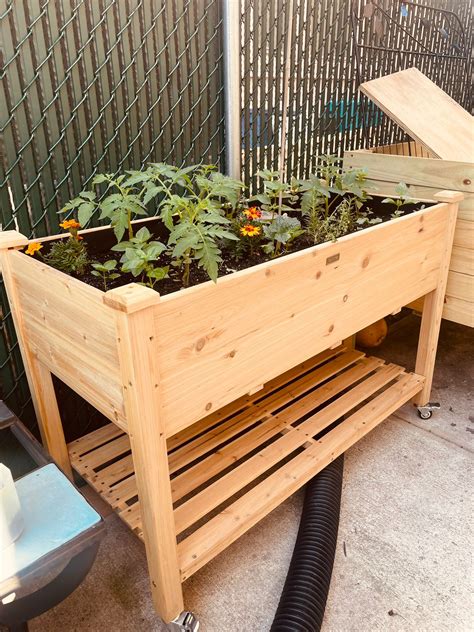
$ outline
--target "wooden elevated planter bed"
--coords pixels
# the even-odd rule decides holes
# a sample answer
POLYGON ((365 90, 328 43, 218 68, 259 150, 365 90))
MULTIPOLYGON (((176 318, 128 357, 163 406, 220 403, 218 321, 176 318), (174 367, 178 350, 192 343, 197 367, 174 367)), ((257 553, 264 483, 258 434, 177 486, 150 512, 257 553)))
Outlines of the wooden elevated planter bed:
POLYGON ((2 270, 43 438, 50 453, 67 472, 71 464, 113 506, 120 516, 145 542, 155 607, 164 621, 172 621, 183 609, 181 582, 226 547, 346 449, 412 397, 418 406, 428 403, 457 209, 461 194, 446 191, 436 195, 440 203, 407 216, 221 278, 162 297, 149 288, 133 284, 103 293, 18 251, 28 240, 12 230, 0 234, 0 254, 2 270), (426 296, 415 374, 339 344, 350 335, 421 296, 426 296), (105 415, 112 423, 66 446, 51 376, 55 375, 105 415))

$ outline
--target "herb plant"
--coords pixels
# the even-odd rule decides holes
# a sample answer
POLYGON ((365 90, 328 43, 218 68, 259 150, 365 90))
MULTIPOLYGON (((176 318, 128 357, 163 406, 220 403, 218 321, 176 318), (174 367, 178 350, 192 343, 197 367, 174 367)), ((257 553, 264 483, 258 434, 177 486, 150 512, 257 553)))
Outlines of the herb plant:
POLYGON ((49 252, 43 257, 46 262, 53 267, 69 274, 83 275, 89 264, 89 259, 86 247, 82 239, 78 234, 78 230, 81 225, 76 220, 70 219, 63 222, 59 225, 64 229, 69 230, 69 238, 53 243, 49 252))
POLYGON ((370 199, 364 188, 367 177, 365 170, 351 170, 344 173, 340 172, 335 158, 330 156, 323 156, 320 162, 319 174, 311 176, 308 180, 300 181, 301 201, 301 210, 305 220, 305 228, 315 244, 335 239, 354 230, 367 222, 366 213, 362 208, 365 202, 370 199))
POLYGON ((286 214, 275 216, 269 223, 264 225, 263 229, 264 235, 269 241, 263 247, 264 252, 275 257, 281 254, 282 245, 286 251, 291 243, 297 237, 305 232, 301 229, 301 223, 297 218, 291 217, 286 214))

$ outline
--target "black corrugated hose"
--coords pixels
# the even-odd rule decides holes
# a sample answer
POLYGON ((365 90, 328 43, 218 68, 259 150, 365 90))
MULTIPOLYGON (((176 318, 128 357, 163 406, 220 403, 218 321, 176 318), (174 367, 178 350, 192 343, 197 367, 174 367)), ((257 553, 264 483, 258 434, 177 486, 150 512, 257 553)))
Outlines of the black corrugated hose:
POLYGON ((330 583, 336 548, 339 521, 344 455, 342 454, 311 480, 307 485, 300 526, 291 562, 276 614, 270 632, 316 632, 321 629, 330 583))

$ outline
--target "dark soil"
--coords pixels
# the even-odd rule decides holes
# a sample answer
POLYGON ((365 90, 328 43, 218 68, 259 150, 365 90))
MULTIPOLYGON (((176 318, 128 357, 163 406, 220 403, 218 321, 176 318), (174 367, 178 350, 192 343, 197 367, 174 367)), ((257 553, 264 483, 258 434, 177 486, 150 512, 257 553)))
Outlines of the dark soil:
MULTIPOLYGON (((222 262, 219 267, 219 278, 240 270, 271 260, 271 256, 266 254, 257 246, 252 254, 247 252, 244 256, 236 256, 235 247, 231 250, 222 245, 222 262)), ((91 261, 103 263, 108 260, 114 259, 118 262, 123 254, 109 250, 116 242, 112 230, 105 230, 98 233, 91 233, 84 238, 91 261)), ((156 283, 155 288, 162 296, 182 289, 181 271, 171 266, 171 258, 164 253, 160 258, 159 266, 169 266, 169 277, 156 283)), ((382 204, 376 198, 370 201, 370 207, 374 212, 374 216, 381 218, 383 222, 388 221, 393 210, 392 206, 382 204)), ((145 224, 156 239, 166 243, 167 232, 162 223, 156 218, 150 218, 145 224)), ((303 235, 295 240, 287 251, 283 252, 280 256, 305 249, 314 245, 309 236, 303 235)), ((104 290, 104 285, 102 279, 91 274, 92 268, 88 269, 82 276, 71 275, 92 286, 104 290)), ((122 286, 132 282, 139 282, 141 278, 135 278, 132 274, 121 273, 119 278, 107 283, 107 290, 122 286)), ((191 268, 190 285, 193 286, 210 280, 207 273, 196 265, 191 268)), ((403 207, 404 214, 409 214, 425 206, 420 203, 403 207)), ((52 242, 46 244, 43 252, 47 253, 52 242)))

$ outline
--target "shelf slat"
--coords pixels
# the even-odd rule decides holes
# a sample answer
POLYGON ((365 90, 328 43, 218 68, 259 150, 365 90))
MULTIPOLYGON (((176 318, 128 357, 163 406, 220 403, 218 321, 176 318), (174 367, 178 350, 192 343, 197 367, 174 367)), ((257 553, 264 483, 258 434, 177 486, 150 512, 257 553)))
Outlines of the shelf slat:
POLYGON ((337 428, 307 449, 273 474, 184 540, 178 544, 182 582, 189 577, 238 538, 336 458, 417 393, 422 388, 423 378, 412 374, 404 374, 397 383, 353 415, 337 428))
MULTIPOLYGON (((376 358, 367 358, 361 352, 339 348, 319 355, 266 384, 261 390, 208 416, 207 425, 201 421, 168 440, 171 491, 174 504, 175 523, 182 576, 183 581, 248 529, 313 476, 328 463, 409 399, 422 388, 423 379, 399 367, 376 358)), ((128 435, 111 424, 71 443, 69 448, 72 465, 101 495, 138 536, 142 537, 140 509, 128 435)))

